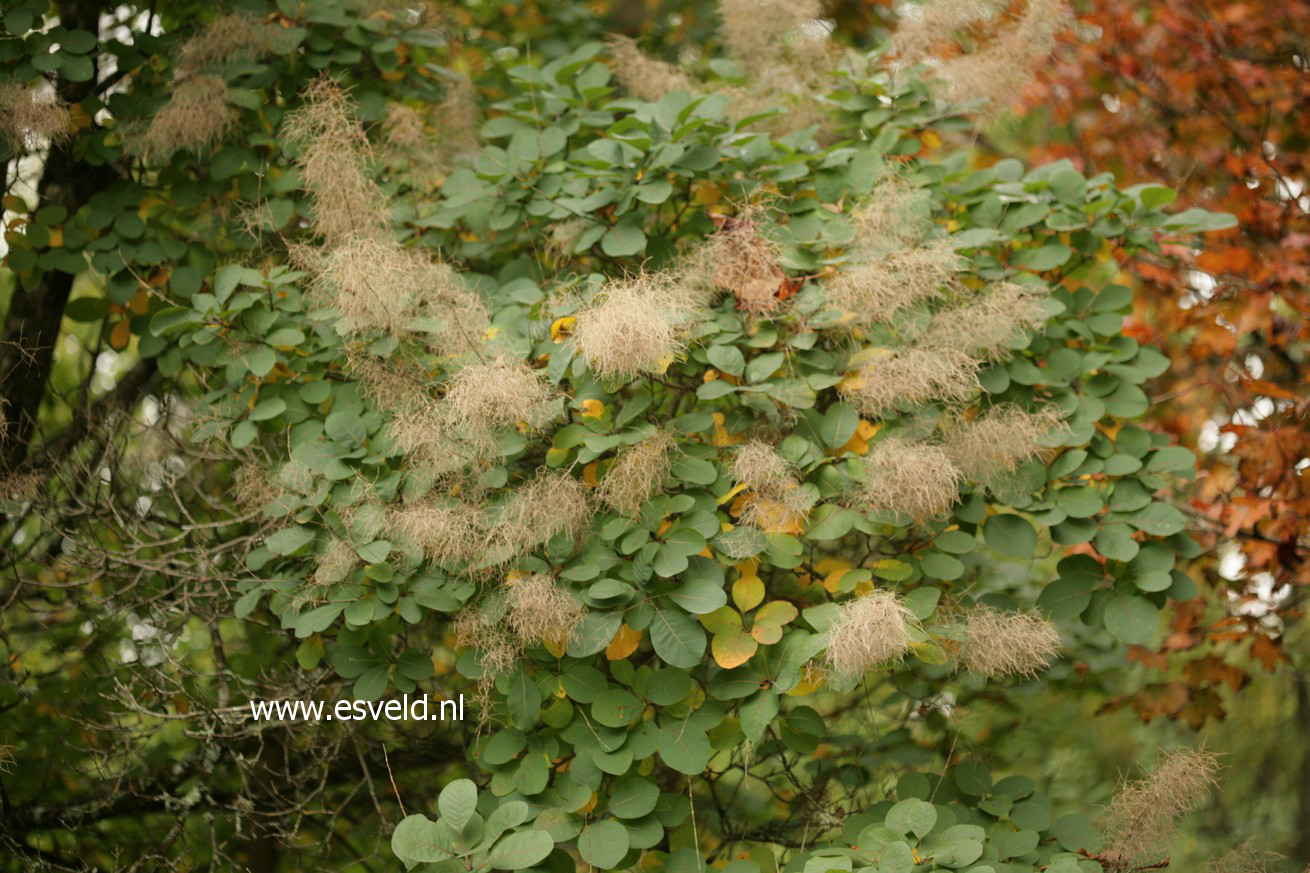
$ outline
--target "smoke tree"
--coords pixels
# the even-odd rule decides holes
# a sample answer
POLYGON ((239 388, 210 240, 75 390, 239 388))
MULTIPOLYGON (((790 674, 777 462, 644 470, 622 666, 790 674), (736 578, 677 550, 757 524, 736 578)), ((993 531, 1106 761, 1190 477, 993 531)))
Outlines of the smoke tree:
POLYGON ((5 9, 5 143, 11 154, 11 198, 7 354, 31 340, 6 382, 7 681, 0 702, 39 729, 6 741, 23 774, 45 752, 67 778, 51 797, 8 779, 4 839, 19 864, 292 869, 310 840, 342 868, 748 870, 1124 871, 1167 862, 1163 838, 1213 777, 1212 758, 1179 752, 1111 809, 1102 838, 1095 809, 1057 809, 1031 779, 960 730, 957 714, 1074 674, 1074 661, 1153 639, 1162 607, 1195 593, 1177 561, 1196 554, 1182 512, 1154 495, 1193 467, 1190 453, 1138 424, 1166 358, 1122 332, 1133 295, 1114 280, 1116 257, 1183 243, 1227 220, 1198 210, 1169 213, 1170 192, 1055 165, 977 164, 967 146, 984 98, 1053 40, 1061 10, 1035 1, 945 63, 920 64, 942 31, 983 21, 986 6, 948 7, 870 53, 841 52, 809 3, 724 0, 723 55, 699 70, 674 69, 627 42, 587 42, 549 56, 503 51, 472 79, 443 65, 460 26, 404 5, 314 1, 263 8, 145 11, 30 2, 5 9), (255 698, 379 699, 407 694, 468 698, 466 723, 252 725, 243 702, 255 698), (39 408, 62 367, 81 367, 65 423, 39 408), (41 711, 60 681, 72 687, 63 723, 41 711), (88 351, 86 361, 51 358, 54 339, 67 334, 88 351), (168 834, 143 846, 124 838, 139 824, 168 834), (125 368, 108 391, 91 376, 118 361, 125 368), (1160 795, 1148 834, 1131 818, 1160 795))

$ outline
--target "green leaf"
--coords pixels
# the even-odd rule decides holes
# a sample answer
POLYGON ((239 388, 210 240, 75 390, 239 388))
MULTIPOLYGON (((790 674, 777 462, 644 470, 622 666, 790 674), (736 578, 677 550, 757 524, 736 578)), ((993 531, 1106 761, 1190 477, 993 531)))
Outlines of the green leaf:
POLYGON ((1159 609, 1147 599, 1136 595, 1116 594, 1106 607, 1104 613, 1104 624, 1111 635, 1125 643, 1141 645, 1149 642, 1154 635, 1158 625, 1159 609))
POLYGON ((643 703, 630 693, 619 688, 611 688, 600 695, 591 706, 592 716, 600 724, 607 727, 625 727, 641 715, 645 708, 643 703))
POLYGON ((913 834, 920 839, 931 831, 937 820, 937 811, 931 803, 912 798, 899 802, 888 811, 885 821, 886 826, 901 834, 913 834))
POLYGON ((659 786, 645 778, 637 776, 626 776, 615 781, 609 791, 607 810, 613 816, 624 819, 634 819, 642 817, 654 810, 660 795, 659 786))
POLYGON ((742 376, 746 366, 743 354, 737 347, 728 345, 717 345, 710 347, 707 351, 707 356, 711 364, 719 370, 734 376, 742 376))
POLYGON ((392 835, 391 844, 392 851, 401 859, 407 862, 430 863, 443 861, 452 857, 452 853, 443 847, 449 846, 449 831, 419 813, 408 816, 399 823, 392 835))
POLYGON ((666 725, 661 729, 658 750, 661 759, 671 768, 686 775, 696 775, 702 772, 708 764, 712 751, 709 740, 705 732, 690 724, 686 718, 666 725))
POLYGON ((529 730, 535 726, 539 720, 543 696, 537 684, 529 677, 524 669, 520 668, 511 676, 509 690, 506 695, 507 704, 512 724, 521 730, 529 730))
POLYGON ((265 542, 266 547, 275 555, 283 556, 290 555, 313 540, 317 532, 311 528, 298 526, 283 529, 271 534, 265 542))
POLYGON ((529 868, 544 860, 554 850, 554 840, 546 831, 537 829, 514 832, 496 844, 490 855, 490 863, 493 868, 501 870, 521 870, 529 868))
POLYGON ((468 779, 457 779, 448 784, 439 794, 437 804, 442 822, 457 833, 462 833, 476 812, 477 790, 475 783, 468 779))
POLYGON ((707 643, 704 631, 700 625, 684 613, 675 609, 663 609, 656 607, 650 626, 651 642, 657 654, 670 666, 686 669, 699 665, 705 653, 707 643))
POLYGON ((614 869, 628 852, 630 843, 627 829, 617 821, 602 821, 588 825, 578 839, 578 851, 584 861, 602 870, 614 869))
POLYGON ((746 737, 753 742, 759 742, 769 725, 778 714, 780 707, 779 695, 771 689, 763 689, 741 704, 740 721, 742 730, 746 737))
POLYGON ((883 851, 878 864, 877 873, 911 873, 915 865, 913 854, 910 847, 906 843, 900 842, 894 842, 887 846, 883 851))
POLYGON ((601 239, 601 248, 604 253, 612 257, 622 257, 635 255, 644 251, 646 246, 646 237, 642 229, 635 224, 627 223, 622 223, 608 230, 601 239))
POLYGON ((1037 547, 1037 538, 1036 531, 1026 519, 1016 515, 1006 514, 999 514, 988 517, 983 526, 984 540, 1000 554, 1015 558, 1028 559, 1035 555, 1037 547))

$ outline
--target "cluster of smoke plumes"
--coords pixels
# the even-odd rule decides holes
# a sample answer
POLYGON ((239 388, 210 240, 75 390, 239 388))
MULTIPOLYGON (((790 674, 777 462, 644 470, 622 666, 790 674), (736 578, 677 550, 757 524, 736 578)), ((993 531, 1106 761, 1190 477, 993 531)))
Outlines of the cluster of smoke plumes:
POLYGON ((585 613, 584 607, 571 593, 560 587, 553 577, 544 573, 507 579, 503 588, 505 614, 503 622, 491 620, 476 609, 469 608, 460 613, 454 624, 455 646, 474 649, 479 653, 486 681, 511 670, 524 649, 545 643, 562 646, 568 644, 585 613))
POLYGON ((963 638, 959 644, 959 661, 961 666, 973 673, 991 678, 1014 676, 1035 677, 1059 651, 1060 635, 1049 620, 1031 613, 1004 611, 980 604, 967 611, 963 627, 963 638))
POLYGON ((446 383, 445 396, 439 400, 420 390, 406 395, 406 385, 391 385, 384 374, 365 372, 357 374, 361 379, 378 378, 378 392, 396 396, 388 431, 397 447, 417 460, 446 472, 495 454, 501 435, 510 430, 526 433, 537 431, 555 416, 559 405, 541 373, 523 363, 498 358, 492 361, 471 363, 458 370, 446 383))
POLYGON ((1283 858, 1277 854, 1260 848, 1248 840, 1222 856, 1209 861, 1205 868, 1205 873, 1274 873, 1280 868, 1278 863, 1283 858))
POLYGON ((248 14, 234 13, 221 16, 208 23, 201 32, 181 45, 174 58, 174 79, 168 101, 139 133, 127 132, 124 144, 127 152, 149 161, 164 160, 178 150, 212 148, 221 143, 234 125, 237 113, 227 102, 227 85, 223 70, 232 64, 261 58, 273 50, 281 33, 280 27, 261 22, 248 14))
POLYGON ((765 209, 761 204, 748 203, 741 206, 734 217, 715 216, 718 231, 682 255, 675 270, 674 282, 705 303, 724 292, 733 294, 738 309, 754 313, 770 312, 780 307, 779 292, 786 278, 781 266, 783 246, 761 232, 765 209))
POLYGON ((325 75, 306 86, 300 106, 288 115, 281 130, 288 143, 299 150, 295 160, 305 188, 313 195, 313 231, 323 242, 322 249, 302 246, 296 250, 297 260, 316 274, 312 287, 315 299, 339 311, 339 331, 347 335, 377 330, 395 335, 421 334, 433 351, 443 355, 457 355, 477 350, 490 319, 480 298, 448 265, 434 262, 421 252, 397 244, 390 233, 383 195, 369 173, 374 151, 356 115, 353 100, 339 84, 325 75))
POLYGON ((40 147, 44 144, 56 144, 71 136, 71 124, 68 108, 47 82, 32 86, 11 82, 0 86, 0 135, 13 152, 26 152, 40 147))
MULTIPOLYGON (((740 65, 747 85, 708 89, 732 98, 729 111, 733 117, 742 118, 783 107, 788 110, 768 123, 778 133, 799 130, 823 120, 823 112, 814 95, 821 90, 818 83, 834 66, 834 53, 818 0, 720 0, 721 34, 727 55, 740 65)), ((654 101, 671 92, 702 90, 684 73, 674 66, 648 57, 627 37, 613 37, 610 41, 615 75, 627 92, 642 99, 654 101)))
POLYGON ((833 675, 844 680, 856 679, 871 669, 900 662, 911 644, 910 633, 917 623, 914 616, 894 592, 884 589, 876 589, 862 596, 846 601, 839 606, 839 612, 828 628, 828 643, 824 658, 826 666, 833 675))
POLYGON ((481 122, 481 114, 472 83, 465 76, 451 81, 444 101, 421 108, 399 103, 391 105, 382 124, 382 161, 389 171, 404 178, 413 187, 422 191, 431 191, 444 179, 456 159, 473 151, 479 144, 478 132, 481 122))
POLYGON ((1156 768, 1141 780, 1123 784, 1105 811, 1105 848, 1097 858, 1107 870, 1123 873, 1160 863, 1167 854, 1169 842, 1179 819, 1197 807, 1214 784, 1219 765, 1215 756, 1203 750, 1180 749, 1162 754, 1156 768))
POLYGON ((606 472, 595 492, 597 500, 610 507, 626 514, 634 514, 652 497, 661 491, 663 483, 671 468, 671 454, 675 447, 673 438, 663 430, 622 451, 606 472))
POLYGON ((684 330, 694 306, 683 289, 675 286, 668 276, 648 273, 612 282, 601 291, 595 300, 578 314, 573 330, 573 341, 595 374, 608 382, 625 382, 641 376, 662 374, 685 349, 684 330))
POLYGON ((1069 25, 1070 13, 1061 0, 1023 0, 1019 4, 1005 0, 936 0, 922 5, 910 5, 893 38, 893 54, 901 64, 923 64, 948 99, 961 102, 981 101, 994 111, 1014 100, 1041 61, 1051 53, 1059 33, 1069 25), (972 46, 966 51, 960 47, 963 41, 972 46))
POLYGON ((737 481, 749 490, 742 503, 740 523, 764 532, 792 532, 807 518, 812 502, 788 462, 777 453, 773 447, 759 441, 753 441, 739 448, 734 463, 734 474, 737 481))

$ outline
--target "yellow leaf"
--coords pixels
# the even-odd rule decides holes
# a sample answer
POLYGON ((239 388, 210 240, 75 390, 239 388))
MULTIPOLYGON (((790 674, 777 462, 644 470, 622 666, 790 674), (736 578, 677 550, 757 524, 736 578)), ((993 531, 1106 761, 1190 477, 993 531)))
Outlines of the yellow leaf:
POLYGON ((721 506, 730 501, 740 493, 747 487, 745 484, 739 484, 729 491, 717 500, 717 505, 721 506))
POLYGON ((597 474, 598 461, 593 461, 585 466, 583 470, 582 481, 585 486, 589 488, 596 488, 599 484, 597 474))
POLYGON ((567 316, 558 319, 553 322, 550 329, 551 338, 554 343, 559 343, 570 336, 577 319, 575 316, 567 316))
POLYGON ((757 641, 750 636, 744 633, 739 628, 727 633, 715 634, 712 640, 711 648, 714 659, 723 669, 731 669, 743 664, 753 656, 759 647, 757 641))
POLYGON ((716 635, 729 635, 733 633, 740 633, 742 628, 742 617, 730 607, 726 605, 699 617, 699 621, 707 630, 716 635))
POLYGON ((795 619, 799 613, 795 605, 787 601, 775 600, 764 605, 755 616, 756 623, 765 622, 775 623, 781 626, 789 623, 795 619))
POLYGON ((745 438, 744 434, 732 434, 724 427, 725 417, 723 413, 715 412, 712 416, 714 425, 711 442, 713 446, 720 447, 732 445, 742 442, 745 438))
POLYGON ((116 323, 111 330, 109 340, 110 344, 113 349, 121 351, 127 347, 131 338, 131 333, 129 321, 123 320, 116 323))
POLYGON ((763 601, 765 594, 765 588, 761 580, 755 576, 742 576, 733 583, 732 590, 732 597, 735 604, 740 611, 745 612, 755 608, 763 601))
POLYGON ((836 455, 840 455, 848 453, 862 456, 868 453, 870 440, 877 434, 881 426, 873 424, 865 420, 861 419, 858 424, 855 433, 847 443, 832 453, 836 455))
POLYGON ((630 628, 623 623, 607 647, 605 652, 607 660, 612 661, 622 660, 634 653, 640 644, 643 635, 642 631, 630 628))
POLYGON ((600 401, 594 398, 589 398, 578 404, 584 418, 599 418, 603 416, 605 409, 604 404, 600 401))
POLYGON ((757 621, 750 630, 751 637, 759 643, 765 645, 771 645, 778 642, 781 638, 782 634, 782 627, 775 622, 769 621, 757 621))
POLYGON ((543 645, 551 654, 557 658, 563 658, 567 645, 567 640, 559 638, 549 638, 543 639, 543 645))

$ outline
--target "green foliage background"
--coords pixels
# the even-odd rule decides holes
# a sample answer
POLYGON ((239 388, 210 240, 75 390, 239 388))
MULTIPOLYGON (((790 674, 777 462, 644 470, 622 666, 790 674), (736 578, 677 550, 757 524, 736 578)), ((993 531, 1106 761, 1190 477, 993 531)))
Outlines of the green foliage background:
MULTIPOLYGON (((825 78, 822 125, 786 129, 803 100, 781 95, 777 112, 736 118, 727 95, 677 92, 650 103, 626 96, 613 79, 595 18, 579 4, 522 11, 522 24, 492 4, 458 7, 434 27, 404 7, 316 1, 247 9, 281 33, 270 51, 217 65, 233 120, 221 143, 144 160, 124 150, 176 91, 177 49, 220 10, 180 3, 145 11, 7 3, 0 57, 12 82, 56 76, 78 130, 46 155, 37 203, 18 200, 21 160, 6 199, 10 325, 26 301, 68 296, 36 425, 10 424, 3 674, 6 869, 617 869, 1054 871, 1099 870, 1097 816, 1113 772, 1062 773, 1019 745, 1068 746, 1090 704, 1121 686, 1123 649, 1155 637, 1163 604, 1195 596, 1185 563, 1197 550, 1166 490, 1192 472, 1191 454, 1139 424, 1166 359, 1122 332, 1132 293, 1114 281, 1115 256, 1189 242, 1227 217, 1169 210, 1173 191, 1006 159, 983 167, 967 144, 975 122, 912 76, 885 71, 881 44, 861 46, 867 61, 825 78), (852 265, 853 206, 880 195, 889 173, 921 190, 937 237, 964 260, 962 303, 1007 280, 1044 290, 1044 328, 1014 334, 964 407, 1057 408, 1066 426, 1002 488, 966 482, 949 513, 929 520, 868 511, 852 499, 881 440, 948 429, 951 409, 935 401, 862 416, 844 383, 868 356, 907 348, 944 303, 919 304, 864 332, 824 297, 825 278, 852 265), (323 243, 284 123, 324 74, 348 89, 358 123, 381 149, 389 106, 438 106, 470 72, 487 113, 478 150, 444 163, 439 186, 401 164, 372 163, 394 242, 452 267, 482 299, 491 320, 478 349, 451 356, 430 341, 458 311, 390 330, 345 331, 296 249, 323 243), (683 327, 686 349, 663 369, 620 381, 598 379, 568 330, 616 281, 673 270, 717 231, 713 212, 745 212, 752 204, 796 291, 767 312, 745 312, 731 294, 710 298, 683 327), (676 445, 662 489, 631 515, 598 506, 582 531, 561 531, 522 551, 437 562, 388 528, 389 508, 461 490, 486 496, 474 511, 493 526, 522 488, 553 474, 594 485, 629 447, 662 431, 676 445), (448 464, 400 449, 390 428, 398 411, 361 380, 360 360, 422 375, 417 391, 438 408, 451 378, 486 355, 532 366, 558 402, 542 428, 503 428, 491 457, 448 464), (455 615, 505 622, 507 572, 552 574, 587 611, 568 644, 530 646, 508 671, 491 677, 477 648, 455 645, 455 615), (1066 651, 1038 680, 989 680, 958 670, 959 614, 975 605, 1042 611, 1060 629, 1066 651), (905 663, 815 682, 837 605, 874 588, 896 591, 921 624, 905 663), (732 462, 746 433, 770 433, 811 507, 802 527, 762 533, 748 562, 723 544, 741 488, 732 462), (477 717, 464 724, 250 725, 244 701, 269 697, 376 700, 403 692, 474 697, 477 717), (264 475, 277 494, 253 507, 233 499, 241 469, 264 475), (340 580, 320 581, 324 556, 344 544, 353 556, 340 580), (964 727, 958 713, 985 712, 987 728, 964 727)), ((729 59, 701 60, 708 82, 742 87, 749 78, 729 59)))

